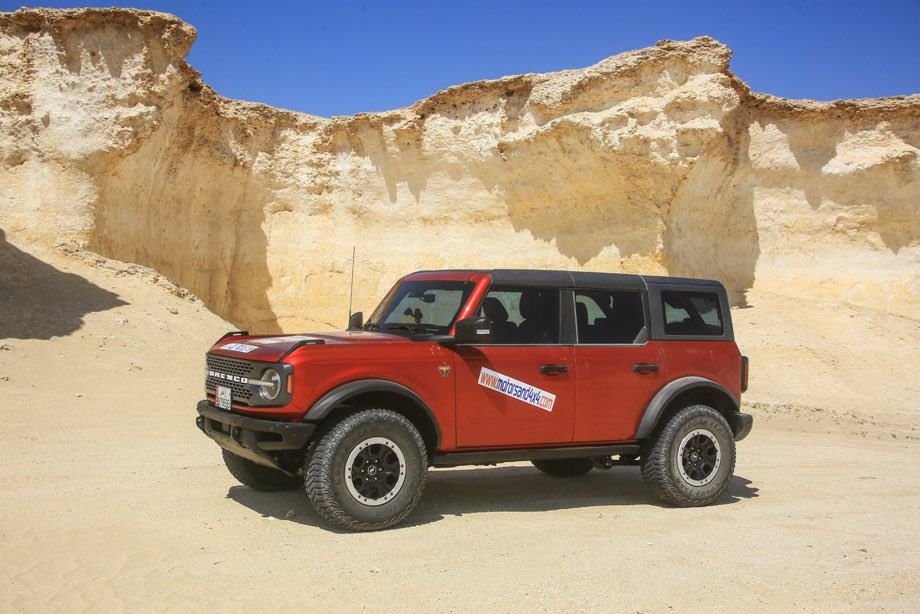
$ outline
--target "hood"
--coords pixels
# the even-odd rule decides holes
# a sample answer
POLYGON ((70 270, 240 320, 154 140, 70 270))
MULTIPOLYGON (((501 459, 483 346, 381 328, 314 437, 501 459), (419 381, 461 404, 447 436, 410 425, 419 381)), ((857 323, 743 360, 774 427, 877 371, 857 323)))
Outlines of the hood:
POLYGON ((309 345, 372 344, 391 343, 411 343, 412 341, 403 336, 369 331, 343 331, 343 332, 278 335, 228 336, 215 343, 208 353, 265 362, 276 362, 298 347, 309 345))

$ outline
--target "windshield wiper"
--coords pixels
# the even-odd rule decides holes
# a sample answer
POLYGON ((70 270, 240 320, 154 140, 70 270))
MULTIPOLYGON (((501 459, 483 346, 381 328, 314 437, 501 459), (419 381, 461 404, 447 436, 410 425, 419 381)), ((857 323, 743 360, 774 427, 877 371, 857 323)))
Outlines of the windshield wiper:
POLYGON ((389 323, 382 325, 381 330, 405 330, 414 333, 419 333, 428 335, 441 333, 441 327, 431 324, 389 323))
POLYGON ((406 330, 412 332, 419 331, 422 325, 415 324, 393 323, 383 324, 383 330, 406 330))

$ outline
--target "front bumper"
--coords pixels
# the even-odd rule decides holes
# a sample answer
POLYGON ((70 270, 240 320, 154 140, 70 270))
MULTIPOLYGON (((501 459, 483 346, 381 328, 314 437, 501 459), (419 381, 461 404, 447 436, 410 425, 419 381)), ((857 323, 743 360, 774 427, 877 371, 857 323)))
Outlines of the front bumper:
POLYGON ((751 432, 753 424, 753 415, 742 413, 736 413, 729 416, 729 420, 734 436, 736 442, 740 441, 746 437, 751 432))
POLYGON ((212 405, 206 400, 201 400, 197 406, 198 416, 195 421, 199 429, 218 444, 222 448, 236 455, 261 465, 273 468, 291 474, 293 468, 281 462, 282 457, 287 453, 301 450, 306 446, 316 429, 317 424, 283 422, 253 418, 228 412, 212 405))

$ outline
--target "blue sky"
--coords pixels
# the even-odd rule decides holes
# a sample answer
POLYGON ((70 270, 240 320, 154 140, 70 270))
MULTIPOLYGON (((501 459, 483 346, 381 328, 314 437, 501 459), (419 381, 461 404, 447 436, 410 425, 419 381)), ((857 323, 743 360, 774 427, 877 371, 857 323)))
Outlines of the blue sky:
MULTIPOLYGON (((704 34, 713 36, 733 48, 732 70, 755 90, 786 97, 825 100, 920 93, 920 0, 832 1, 719 1, 677 2, 572 0, 428 2, 367 0, 330 2, 203 0, 158 0, 61 2, 52 0, 29 6, 129 6, 174 13, 198 28, 198 38, 187 59, 221 95, 326 116, 385 110, 405 106, 453 84, 514 74, 583 67, 620 52, 648 46, 661 39, 687 39, 704 34)), ((0 0, 0 11, 14 11, 25 2, 0 0)))

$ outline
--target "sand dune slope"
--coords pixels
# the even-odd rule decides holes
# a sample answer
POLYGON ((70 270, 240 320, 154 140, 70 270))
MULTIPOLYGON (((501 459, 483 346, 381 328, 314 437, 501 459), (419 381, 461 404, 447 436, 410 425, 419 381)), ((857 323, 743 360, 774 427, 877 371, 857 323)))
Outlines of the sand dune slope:
MULTIPOLYGON (((635 468, 622 468, 571 481, 548 478, 527 465, 433 471, 422 507, 404 527, 374 535, 342 534, 321 523, 302 493, 261 494, 235 483, 222 466, 218 451, 193 426, 194 405, 201 393, 202 355, 213 338, 230 327, 154 272, 84 254, 67 255, 3 243, 0 253, 0 320, 5 338, 0 341, 0 541, 0 601, 8 611, 183 611, 311 608, 324 611, 652 611, 689 610, 845 611, 875 608, 914 612, 920 601, 920 552, 916 528, 920 515, 920 446, 911 438, 917 423, 909 402, 872 404, 872 391, 853 401, 861 370, 892 368, 875 349, 850 363, 825 364, 825 342, 874 331, 886 335, 883 349, 911 357, 917 346, 916 330, 876 314, 830 309, 827 329, 799 326, 795 317, 778 319, 762 306, 770 297, 751 297, 751 308, 735 311, 740 336, 757 364, 751 394, 758 427, 740 446, 736 476, 722 504, 702 510, 661 508, 648 494, 635 468), (803 389, 802 381, 813 378, 822 385, 803 389)), ((916 383, 892 379, 879 400, 916 392, 916 383)))

